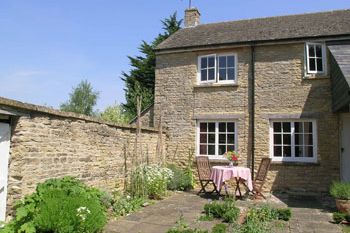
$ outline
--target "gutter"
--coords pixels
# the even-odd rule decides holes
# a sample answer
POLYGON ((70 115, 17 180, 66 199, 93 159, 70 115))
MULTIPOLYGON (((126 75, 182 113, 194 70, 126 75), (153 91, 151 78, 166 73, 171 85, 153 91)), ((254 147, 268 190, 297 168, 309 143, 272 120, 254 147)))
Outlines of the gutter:
POLYGON ((251 73, 250 77, 248 81, 248 98, 249 118, 250 144, 251 160, 251 172, 252 180, 254 180, 254 176, 255 158, 255 44, 251 44, 251 73))

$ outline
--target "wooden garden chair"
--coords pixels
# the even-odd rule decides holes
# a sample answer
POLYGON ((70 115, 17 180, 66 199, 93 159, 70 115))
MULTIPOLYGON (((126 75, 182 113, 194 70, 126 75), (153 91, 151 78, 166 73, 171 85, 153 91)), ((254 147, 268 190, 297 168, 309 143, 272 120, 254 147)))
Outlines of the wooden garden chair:
POLYGON ((219 193, 215 184, 212 179, 210 179, 211 172, 211 168, 209 160, 207 156, 197 156, 196 161, 199 178, 200 186, 201 184, 201 190, 197 194, 204 193, 208 194, 206 193, 212 194, 213 192, 219 193), (212 184, 214 188, 212 191, 208 192, 207 193, 206 188, 208 184, 212 184))
POLYGON ((266 198, 262 193, 262 189, 264 184, 266 180, 267 174, 269 170, 271 162, 271 158, 263 158, 259 166, 258 171, 253 182, 253 188, 252 192, 254 196, 254 200, 255 199, 259 196, 263 197, 265 200, 266 198))

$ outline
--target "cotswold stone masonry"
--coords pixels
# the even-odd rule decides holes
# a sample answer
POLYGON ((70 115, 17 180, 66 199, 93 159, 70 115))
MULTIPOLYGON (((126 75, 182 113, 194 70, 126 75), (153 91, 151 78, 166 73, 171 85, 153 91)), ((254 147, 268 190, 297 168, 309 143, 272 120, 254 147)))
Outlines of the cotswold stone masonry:
MULTIPOLYGON (((269 157, 270 136, 269 135, 270 119, 280 118, 295 119, 315 119, 317 123, 318 151, 316 164, 296 163, 273 163, 268 175, 266 190, 299 190, 316 192, 327 191, 332 180, 339 180, 339 129, 338 116, 331 111, 331 85, 329 76, 316 76, 304 78, 304 51, 305 45, 302 41, 288 44, 255 46, 255 173, 262 157, 269 157)), ((155 117, 154 122, 158 122, 159 116, 163 116, 162 122, 167 129, 169 140, 167 151, 168 158, 180 164, 186 164, 188 151, 196 148, 196 123, 198 119, 211 119, 218 116, 224 119, 228 116, 236 121, 238 125, 238 151, 241 156, 240 164, 244 166, 250 166, 252 160, 248 157, 250 145, 249 136, 251 132, 249 123, 248 80, 251 76, 251 46, 221 49, 216 48, 200 51, 157 53, 155 97, 154 113, 155 117), (237 53, 238 59, 237 85, 213 85, 209 86, 197 85, 197 68, 198 56, 203 55, 229 52, 227 53, 237 53)))
MULTIPOLYGON (((15 201, 34 191, 37 183, 42 182, 49 178, 68 176, 76 177, 88 184, 108 191, 123 188, 125 176, 124 156, 127 155, 127 166, 130 172, 132 155, 134 151, 135 133, 135 127, 115 125, 88 117, 74 114, 61 112, 39 106, 24 104, 16 101, 0 98, 0 107, 15 111, 19 115, 11 117, 11 127, 12 133, 11 137, 8 182, 8 211, 15 201)), ((156 154, 158 139, 158 131, 150 128, 143 128, 141 138, 141 149, 145 159, 147 156, 150 163, 156 163, 160 161, 156 154)), ((166 138, 164 134, 163 141, 165 148, 166 138)))

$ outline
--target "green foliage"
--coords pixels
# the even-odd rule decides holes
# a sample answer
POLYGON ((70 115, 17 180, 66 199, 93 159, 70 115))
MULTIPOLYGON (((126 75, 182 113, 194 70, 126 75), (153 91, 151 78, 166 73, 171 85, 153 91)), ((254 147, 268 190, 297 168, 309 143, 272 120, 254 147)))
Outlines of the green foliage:
POLYGON ((127 114, 131 119, 137 115, 137 97, 142 95, 142 101, 141 105, 143 110, 148 107, 153 103, 154 94, 155 78, 155 58, 156 58, 154 50, 159 44, 179 29, 182 21, 177 19, 176 12, 168 18, 162 21, 163 27, 164 32, 156 37, 150 44, 144 41, 143 41, 139 48, 141 55, 134 57, 129 56, 129 58, 132 68, 128 73, 123 72, 122 79, 125 83, 125 96, 126 102, 123 106, 127 114))
POLYGON ((333 215, 333 221, 338 224, 339 223, 340 223, 345 220, 346 220, 347 215, 344 213, 338 212, 334 212, 333 215))
POLYGON ((137 210, 145 203, 145 199, 141 197, 133 197, 128 195, 124 195, 119 193, 116 193, 114 197, 113 210, 114 214, 117 216, 123 216, 127 215, 127 214, 137 210))
POLYGON ((73 88, 72 92, 68 95, 70 96, 69 100, 65 103, 61 104, 60 108, 62 111, 79 113, 80 114, 84 114, 90 116, 94 115, 94 111, 93 109, 96 104, 99 94, 99 93, 93 90, 92 85, 86 80, 84 80, 79 83, 77 87, 73 88))
POLYGON ((167 231, 167 233, 210 233, 206 230, 201 230, 196 228, 194 229, 191 228, 184 222, 183 215, 181 215, 179 220, 177 222, 175 226, 167 231))
POLYGON ((161 167, 157 165, 152 165, 148 166, 139 166, 132 172, 131 177, 131 184, 129 185, 131 194, 134 198, 139 197, 148 197, 152 199, 160 199, 166 195, 167 185, 172 178, 173 177, 173 173, 170 169, 161 167))
POLYGON ((201 215, 198 220, 201 221, 211 221, 215 218, 211 215, 201 215))
POLYGON ((168 189, 171 190, 187 191, 193 188, 193 177, 192 170, 187 168, 183 170, 183 169, 180 168, 173 164, 171 164, 167 166, 173 173, 174 174, 173 177, 168 184, 168 189))
POLYGON ((223 221, 227 222, 232 223, 238 219, 240 211, 235 205, 235 201, 231 198, 228 198, 223 201, 225 202, 215 201, 205 204, 204 208, 204 212, 205 212, 207 216, 210 216, 223 219, 223 221))
POLYGON ((109 106, 101 113, 99 117, 103 120, 111 122, 118 124, 128 124, 131 119, 127 116, 121 105, 115 104, 116 105, 109 106))
POLYGON ((224 224, 220 223, 215 225, 214 226, 212 229, 211 233, 226 233, 227 229, 227 226, 224 224))
POLYGON ((330 193, 333 197, 337 199, 350 200, 350 183, 348 182, 333 182, 330 188, 330 193))
POLYGON ((289 208, 285 208, 283 209, 276 209, 277 213, 277 217, 279 221, 280 220, 289 221, 291 217, 292 214, 290 209, 289 208))
POLYGON ((105 208, 100 200, 105 194, 97 189, 88 187, 81 182, 71 177, 66 177, 61 179, 51 179, 37 186, 35 193, 27 196, 22 200, 16 203, 15 208, 15 217, 1 232, 9 233, 11 232, 15 233, 20 232, 28 233, 35 232, 99 232, 103 227, 106 222, 106 217, 105 208))

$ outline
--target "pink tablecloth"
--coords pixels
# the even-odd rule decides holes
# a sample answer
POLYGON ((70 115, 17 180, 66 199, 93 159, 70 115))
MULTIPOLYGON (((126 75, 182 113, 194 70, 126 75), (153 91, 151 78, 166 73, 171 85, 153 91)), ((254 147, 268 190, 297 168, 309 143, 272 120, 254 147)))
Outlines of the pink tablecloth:
POLYGON ((221 187, 224 181, 228 180, 235 177, 237 178, 241 178, 247 181, 247 186, 250 191, 253 189, 252 181, 251 176, 251 170, 248 168, 244 167, 232 166, 234 167, 226 166, 213 166, 212 169, 211 178, 219 190, 221 190, 221 187))

